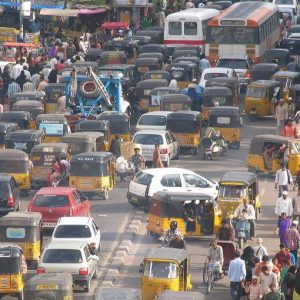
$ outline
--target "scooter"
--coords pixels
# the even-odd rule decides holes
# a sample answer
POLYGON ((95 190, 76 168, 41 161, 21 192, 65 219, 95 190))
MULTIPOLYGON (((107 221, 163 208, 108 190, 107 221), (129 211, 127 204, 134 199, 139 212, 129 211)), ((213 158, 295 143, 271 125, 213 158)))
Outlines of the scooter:
POLYGON ((213 139, 208 137, 203 139, 202 141, 202 145, 204 149, 203 156, 203 158, 209 160, 213 160, 216 155, 224 156, 226 149, 226 143, 222 135, 220 135, 213 139))
POLYGON ((245 242, 250 239, 250 224, 247 219, 237 219, 236 223, 235 224, 235 230, 236 236, 238 243, 239 249, 243 249, 244 242, 245 242))
POLYGON ((132 163, 126 160, 125 160, 123 156, 121 156, 117 158, 116 163, 116 169, 117 173, 120 177, 120 180, 124 182, 126 181, 127 176, 133 176, 134 174, 134 167, 132 163))

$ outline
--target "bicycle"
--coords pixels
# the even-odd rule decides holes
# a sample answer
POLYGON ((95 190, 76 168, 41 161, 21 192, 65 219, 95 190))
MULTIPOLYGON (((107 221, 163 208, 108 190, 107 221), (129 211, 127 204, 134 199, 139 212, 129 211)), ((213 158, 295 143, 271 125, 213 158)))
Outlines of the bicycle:
POLYGON ((206 263, 204 264, 203 275, 203 281, 205 285, 206 283, 206 294, 208 295, 211 290, 213 287, 214 282, 219 279, 221 274, 220 273, 219 266, 213 263, 206 263))

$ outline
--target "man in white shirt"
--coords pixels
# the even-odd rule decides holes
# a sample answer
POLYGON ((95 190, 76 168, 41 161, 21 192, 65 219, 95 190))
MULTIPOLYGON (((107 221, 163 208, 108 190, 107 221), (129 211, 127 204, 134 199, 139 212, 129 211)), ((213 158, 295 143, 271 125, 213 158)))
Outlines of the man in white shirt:
POLYGON ((267 250, 265 246, 263 246, 263 239, 261 238, 257 238, 257 245, 258 246, 254 247, 254 254, 256 258, 259 258, 260 262, 262 261, 262 257, 264 256, 268 256, 268 254, 267 250))
POLYGON ((43 75, 45 80, 48 80, 48 77, 50 73, 52 70, 50 67, 51 66, 47 64, 42 70, 40 73, 40 75, 43 75))
POLYGON ((28 70, 27 66, 23 66, 23 70, 25 75, 28 80, 31 80, 31 75, 29 71, 28 70))
POLYGON ((271 273, 267 266, 263 266, 261 270, 262 272, 260 276, 261 294, 263 296, 270 291, 270 288, 269 288, 271 284, 275 284, 276 288, 278 288, 278 280, 276 274, 271 271, 271 273))
POLYGON ((279 188, 278 189, 279 193, 278 196, 280 197, 283 191, 288 191, 288 185, 293 183, 292 175, 291 174, 289 170, 287 169, 285 164, 282 164, 280 169, 277 170, 275 178, 275 189, 279 188))
MULTIPOLYGON (((289 219, 291 217, 293 213, 293 207, 291 198, 288 197, 288 193, 287 191, 283 191, 282 194, 282 196, 278 198, 276 204, 275 209, 275 213, 278 217, 278 224, 282 213, 285 213, 289 219)), ((278 225, 279 227, 279 224, 278 225)))
POLYGON ((248 203, 248 199, 244 198, 243 201, 243 203, 239 205, 236 209, 234 213, 234 217, 237 218, 244 217, 242 218, 247 219, 250 224, 250 239, 252 240, 255 235, 255 221, 254 223, 255 217, 255 211, 253 205, 248 203))
POLYGON ((40 74, 36 73, 32 75, 32 80, 31 78, 34 90, 36 90, 38 86, 40 81, 40 76, 41 78, 40 74))
POLYGON ((57 57, 53 57, 49 62, 50 67, 52 70, 56 68, 55 67, 58 62, 58 58, 57 57))
POLYGON ((18 63, 13 66, 12 71, 12 78, 17 79, 15 78, 19 77, 20 74, 23 69, 24 60, 22 59, 20 59, 20 61, 18 63))

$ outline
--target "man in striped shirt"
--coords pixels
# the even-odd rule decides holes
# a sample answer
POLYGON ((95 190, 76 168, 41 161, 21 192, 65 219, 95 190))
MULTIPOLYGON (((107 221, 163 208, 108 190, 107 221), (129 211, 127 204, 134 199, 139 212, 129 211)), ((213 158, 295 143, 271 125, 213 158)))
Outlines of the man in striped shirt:
POLYGON ((287 247, 290 251, 290 253, 294 255, 295 259, 296 262, 297 260, 297 253, 299 245, 300 240, 300 236, 298 230, 297 231, 298 221, 293 219, 291 227, 286 231, 286 235, 287 247))
POLYGON ((7 94, 8 98, 10 99, 16 94, 21 92, 21 89, 18 83, 17 84, 14 78, 11 78, 11 82, 8 87, 7 94))
POLYGON ((27 79, 25 84, 23 86, 23 92, 25 92, 34 91, 34 87, 32 83, 31 83, 29 79, 27 79))

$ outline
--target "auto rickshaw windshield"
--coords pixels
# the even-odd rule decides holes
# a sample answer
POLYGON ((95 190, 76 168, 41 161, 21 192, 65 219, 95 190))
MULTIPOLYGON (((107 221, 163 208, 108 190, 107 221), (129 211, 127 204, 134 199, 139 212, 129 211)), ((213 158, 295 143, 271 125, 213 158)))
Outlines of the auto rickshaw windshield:
POLYGON ((247 187, 243 185, 220 185, 219 193, 219 197, 228 198, 229 201, 231 201, 231 198, 243 198, 247 197, 247 187))
POLYGON ((254 86, 248 86, 246 94, 246 97, 257 98, 264 98, 266 97, 267 89, 266 87, 254 86))
POLYGON ((144 277, 153 278, 159 278, 176 279, 178 276, 178 268, 177 264, 173 262, 169 262, 147 261, 145 265, 144 272, 144 277))
POLYGON ((92 176, 90 177, 103 176, 108 176, 108 171, 107 164, 105 163, 101 164, 97 164, 97 166, 95 166, 95 162, 88 162, 84 161, 86 162, 72 162, 71 175, 74 176, 78 176, 87 177, 92 176))
POLYGON ((37 239, 37 230, 39 230, 39 229, 29 226, 8 226, 9 225, 0 227, 0 234, 2 238, 2 242, 3 241, 11 243, 14 242, 16 243, 24 241, 26 242, 31 241, 36 241, 37 239))
POLYGON ((6 160, 4 161, 0 161, 0 169, 2 172, 9 173, 27 173, 28 169, 28 161, 17 161, 13 160, 13 161, 6 160))
MULTIPOLYGON (((16 274, 20 273, 21 267, 20 257, 10 257, 10 253, 7 253, 7 256, 5 256, 4 250, 1 250, 0 257, 0 264, 1 266, 0 271, 0 275, 9 274, 16 274)), ((9 249, 8 251, 10 252, 9 249)))

